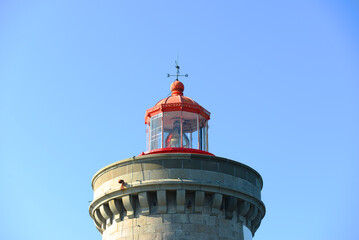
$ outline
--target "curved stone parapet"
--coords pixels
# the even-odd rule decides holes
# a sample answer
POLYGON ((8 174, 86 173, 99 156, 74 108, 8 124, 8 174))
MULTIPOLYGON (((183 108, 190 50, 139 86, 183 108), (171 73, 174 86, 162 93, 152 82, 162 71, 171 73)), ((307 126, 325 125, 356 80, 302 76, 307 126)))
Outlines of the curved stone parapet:
POLYGON ((204 238, 213 239, 243 239, 243 226, 247 227, 254 235, 260 224, 265 214, 265 208, 260 195, 263 184, 261 176, 253 169, 243 164, 228 159, 212 156, 192 154, 162 154, 146 155, 123 160, 110 165, 102 169, 93 177, 92 184, 94 191, 94 199, 90 206, 89 212, 94 221, 96 226, 106 240, 125 239, 130 236, 134 238, 141 236, 141 240, 148 235, 148 239, 197 239, 199 235, 204 238))

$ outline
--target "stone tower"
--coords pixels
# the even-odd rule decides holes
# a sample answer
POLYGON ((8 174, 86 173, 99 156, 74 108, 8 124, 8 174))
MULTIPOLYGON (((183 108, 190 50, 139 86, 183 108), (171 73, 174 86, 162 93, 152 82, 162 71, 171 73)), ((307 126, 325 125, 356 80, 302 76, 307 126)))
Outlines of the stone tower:
POLYGON ((262 178, 255 170, 241 163, 228 159, 215 156, 208 152, 208 121, 210 117, 210 113, 190 98, 183 96, 184 85, 176 79, 171 86, 172 95, 158 102, 154 107, 147 110, 145 117, 145 122, 148 126, 147 133, 147 151, 138 156, 122 160, 106 166, 95 174, 92 180, 92 185, 94 192, 94 198, 89 209, 90 215, 94 221, 95 225, 102 235, 103 240, 130 240, 134 239, 147 240, 160 239, 169 240, 232 239, 245 240, 252 239, 265 214, 265 206, 261 200, 262 178))

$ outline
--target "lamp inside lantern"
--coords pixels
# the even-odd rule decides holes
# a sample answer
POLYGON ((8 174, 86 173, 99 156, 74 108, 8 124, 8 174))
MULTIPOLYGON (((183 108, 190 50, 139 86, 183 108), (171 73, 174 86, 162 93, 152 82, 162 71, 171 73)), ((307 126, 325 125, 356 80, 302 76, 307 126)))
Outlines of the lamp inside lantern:
POLYGON ((181 128, 180 121, 178 120, 176 120, 173 125, 173 129, 168 135, 166 138, 165 143, 165 147, 168 148, 173 147, 183 147, 188 148, 190 142, 188 138, 184 133, 182 137, 183 138, 183 142, 182 146, 181 145, 181 128))

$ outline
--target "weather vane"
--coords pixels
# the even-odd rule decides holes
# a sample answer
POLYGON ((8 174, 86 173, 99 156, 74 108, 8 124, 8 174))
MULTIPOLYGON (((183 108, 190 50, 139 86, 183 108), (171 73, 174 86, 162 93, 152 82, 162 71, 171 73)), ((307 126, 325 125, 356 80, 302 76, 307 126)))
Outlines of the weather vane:
POLYGON ((178 61, 179 60, 175 61, 176 66, 175 66, 177 70, 175 75, 167 74, 167 78, 168 77, 176 76, 176 80, 178 80, 178 77, 182 76, 187 77, 188 77, 188 74, 181 75, 180 72, 180 66, 178 65, 178 61))

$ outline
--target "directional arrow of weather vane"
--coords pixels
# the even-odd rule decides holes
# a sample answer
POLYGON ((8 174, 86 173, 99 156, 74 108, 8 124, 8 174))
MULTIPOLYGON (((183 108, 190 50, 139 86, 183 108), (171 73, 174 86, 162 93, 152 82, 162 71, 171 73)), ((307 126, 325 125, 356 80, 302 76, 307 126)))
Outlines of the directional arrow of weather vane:
POLYGON ((177 62, 176 60, 175 63, 176 65, 175 66, 177 70, 175 75, 167 74, 167 77, 171 77, 175 76, 176 78, 177 81, 179 79, 177 78, 181 76, 185 77, 188 77, 188 74, 185 74, 181 75, 180 72, 180 67, 177 62))

